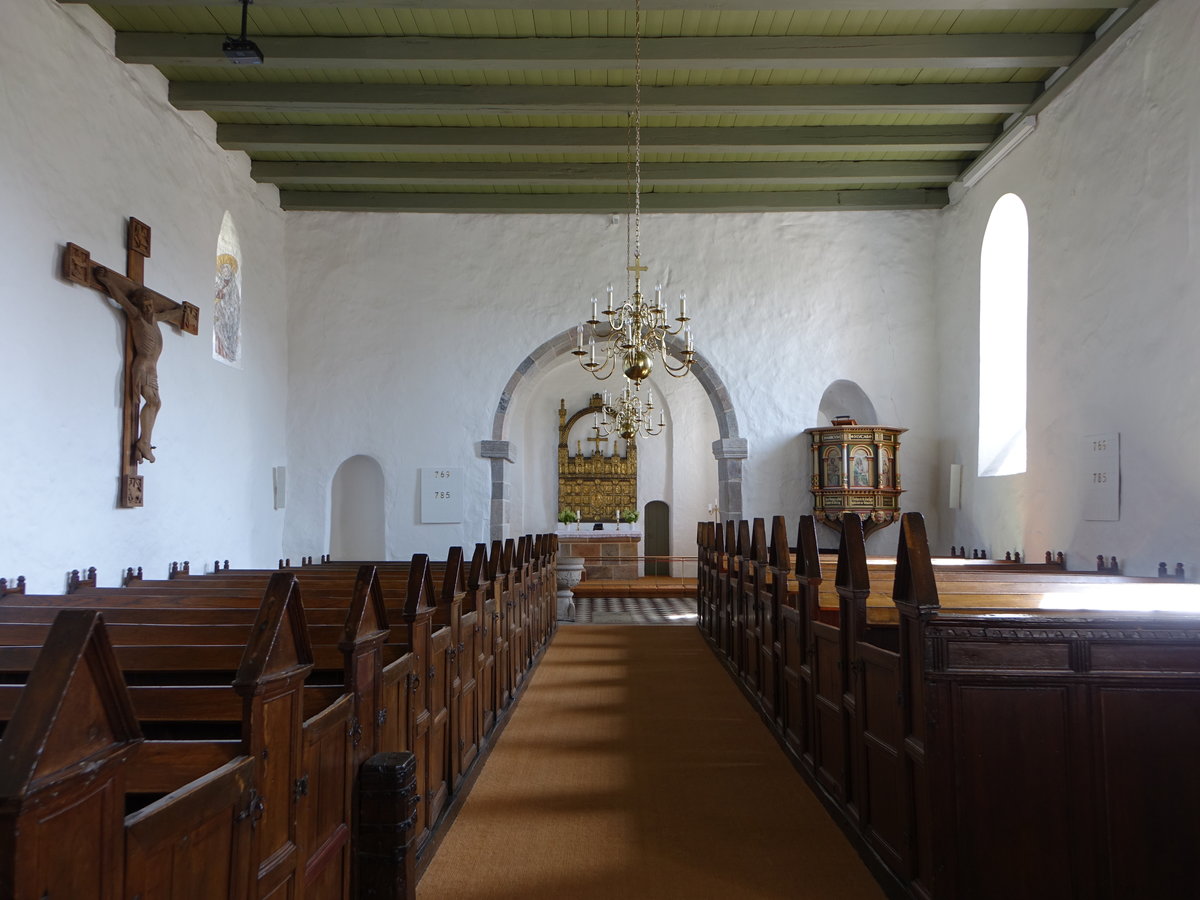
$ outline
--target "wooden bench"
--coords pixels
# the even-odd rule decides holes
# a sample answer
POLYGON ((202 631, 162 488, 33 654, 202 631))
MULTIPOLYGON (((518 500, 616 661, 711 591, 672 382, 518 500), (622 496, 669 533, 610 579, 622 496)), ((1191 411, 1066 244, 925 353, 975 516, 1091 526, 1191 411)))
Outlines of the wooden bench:
MULTIPOLYGON (((705 633, 773 727, 786 749, 870 859, 879 860, 897 895, 933 898, 1105 896, 1135 897, 1194 896, 1200 888, 1192 857, 1198 834, 1191 811, 1200 800, 1191 751, 1200 741, 1200 615, 1123 612, 1086 612, 1022 608, 1031 598, 1046 600, 1046 585, 1060 595, 1066 581, 980 573, 980 584, 944 578, 929 556, 920 516, 904 516, 891 596, 896 622, 871 622, 872 577, 858 518, 845 522, 835 582, 840 611, 835 622, 822 621, 822 569, 812 517, 801 519, 794 566, 766 566, 774 592, 764 604, 775 618, 775 702, 755 691, 713 634, 714 615, 705 633), (947 609, 944 601, 957 597, 963 608, 947 609)), ((1081 590, 1125 590, 1151 598, 1200 588, 1152 578, 1103 583, 1082 572, 1073 578, 1081 590)), ((715 529, 702 529, 712 570, 705 578, 711 592, 721 576, 715 529)), ((768 549, 784 559, 786 529, 775 519, 768 549)), ((724 561, 725 571, 754 573, 758 559, 724 561)))
MULTIPOLYGON (((66 776, 51 782, 55 801, 72 798, 56 811, 62 837, 93 825, 99 813, 109 826, 125 809, 126 798, 157 799, 127 818, 124 853, 116 835, 94 844, 109 849, 94 856, 80 850, 93 845, 69 838, 62 851, 73 855, 56 863, 53 837, 38 835, 39 853, 16 859, 15 878, 60 885, 60 896, 101 896, 116 886, 158 896, 170 895, 162 886, 199 884, 213 896, 307 890, 310 896, 348 896, 350 871, 350 798, 354 771, 345 737, 353 708, 352 697, 340 689, 305 695, 304 682, 314 663, 295 583, 288 575, 273 580, 251 625, 126 625, 120 646, 103 642, 112 661, 100 668, 94 648, 88 672, 103 672, 108 696, 94 686, 80 694, 70 712, 85 735, 102 733, 122 673, 137 686, 124 695, 122 716, 130 733, 138 729, 138 701, 143 703, 144 727, 163 733, 164 739, 144 741, 123 760, 120 789, 94 801, 94 814, 84 816, 78 804, 93 802, 87 786, 66 776), (176 850, 180 846, 205 847, 198 860, 176 850), (242 644, 219 643, 236 635, 243 637, 242 644), (63 875, 58 869, 77 869, 79 874, 63 875), (170 639, 152 629, 170 629, 170 639), (209 627, 230 630, 212 635, 209 627)), ((38 623, 17 623, 0 627, 0 670, 10 682, 29 674, 5 732, 5 743, 42 740, 57 748, 55 736, 30 737, 40 729, 25 719, 26 696, 39 696, 38 660, 46 656, 27 642, 47 637, 52 647, 60 638, 38 623)), ((91 647, 97 648, 95 611, 66 610, 72 621, 90 620, 91 647)), ((16 796, 27 795, 37 784, 12 785, 16 796)))
MULTIPOLYGON (((344 617, 358 598, 360 608, 370 607, 383 633, 356 659, 343 662, 340 630, 329 626, 310 626, 309 638, 317 654, 316 666, 325 681, 338 675, 366 683, 354 690, 357 714, 349 725, 356 765, 375 753, 390 750, 411 750, 418 759, 417 784, 422 800, 415 843, 421 850, 430 838, 463 769, 464 754, 458 751, 458 711, 463 707, 453 627, 458 623, 462 594, 455 593, 461 574, 461 551, 454 548, 442 597, 438 598, 426 558, 420 554, 404 567, 403 578, 380 576, 374 566, 361 566, 349 571, 284 570, 301 584, 308 602, 320 610, 344 617)), ((96 605, 118 602, 125 606, 211 608, 250 603, 265 581, 279 572, 224 570, 213 575, 182 577, 160 582, 143 580, 125 588, 83 588, 70 595, 67 602, 96 605)), ((478 753, 479 739, 473 739, 467 763, 478 753)))

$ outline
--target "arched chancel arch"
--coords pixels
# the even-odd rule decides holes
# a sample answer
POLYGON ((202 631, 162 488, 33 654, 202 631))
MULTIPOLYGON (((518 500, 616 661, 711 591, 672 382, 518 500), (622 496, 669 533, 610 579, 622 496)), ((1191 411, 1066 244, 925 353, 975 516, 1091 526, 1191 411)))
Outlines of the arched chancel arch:
MULTIPOLYGON (((510 521, 510 501, 504 466, 515 459, 514 447, 505 438, 508 427, 507 417, 514 397, 529 385, 540 369, 576 349, 576 330, 573 326, 544 342, 520 363, 504 387, 494 417, 491 438, 480 443, 480 455, 491 460, 492 501, 490 535, 493 540, 504 538, 510 521)), ((719 502, 722 518, 740 519, 742 515, 742 462, 748 455, 747 442, 740 434, 737 416, 728 391, 712 364, 701 353, 695 352, 692 370, 712 405, 720 437, 713 445, 713 453, 718 465, 719 502)), ((672 357, 679 359, 682 344, 670 338, 667 347, 672 357)))

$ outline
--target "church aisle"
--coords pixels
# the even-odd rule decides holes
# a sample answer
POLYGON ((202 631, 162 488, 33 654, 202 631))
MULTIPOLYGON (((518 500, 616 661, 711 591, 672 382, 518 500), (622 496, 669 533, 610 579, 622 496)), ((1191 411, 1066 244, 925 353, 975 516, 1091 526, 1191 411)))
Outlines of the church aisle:
POLYGON ((824 900, 884 897, 881 890, 694 629, 663 626, 577 626, 560 629, 466 802, 418 886, 418 900, 546 900, 562 898, 690 898, 778 898, 824 900))
POLYGON ((695 627, 698 619, 696 597, 681 598, 675 597, 576 597, 575 599, 575 618, 573 622, 560 622, 560 626, 574 627, 580 625, 681 625, 695 627))

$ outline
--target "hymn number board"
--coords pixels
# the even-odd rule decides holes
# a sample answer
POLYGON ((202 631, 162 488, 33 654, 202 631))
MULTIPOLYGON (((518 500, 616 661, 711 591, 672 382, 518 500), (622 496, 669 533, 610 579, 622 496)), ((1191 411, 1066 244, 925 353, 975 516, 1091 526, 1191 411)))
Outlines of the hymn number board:
POLYGON ((1083 516, 1084 521, 1120 521, 1120 446, 1119 433, 1085 435, 1083 446, 1083 489, 1084 493, 1083 516))
POLYGON ((462 523, 464 513, 463 490, 463 469, 446 467, 424 467, 420 469, 421 477, 421 524, 454 523, 462 523))

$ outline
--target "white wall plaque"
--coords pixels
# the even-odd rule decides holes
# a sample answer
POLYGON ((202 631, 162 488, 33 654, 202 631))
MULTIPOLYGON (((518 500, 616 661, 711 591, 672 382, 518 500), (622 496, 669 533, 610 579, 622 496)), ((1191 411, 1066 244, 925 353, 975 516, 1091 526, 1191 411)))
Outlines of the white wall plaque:
POLYGON ((1082 473, 1084 481, 1083 501, 1083 519, 1089 521, 1118 521, 1120 516, 1120 461, 1119 432, 1084 436, 1082 473))
POLYGON ((420 469, 421 475, 421 524, 444 523, 461 523, 464 515, 463 488, 463 468, 425 467, 420 469))

